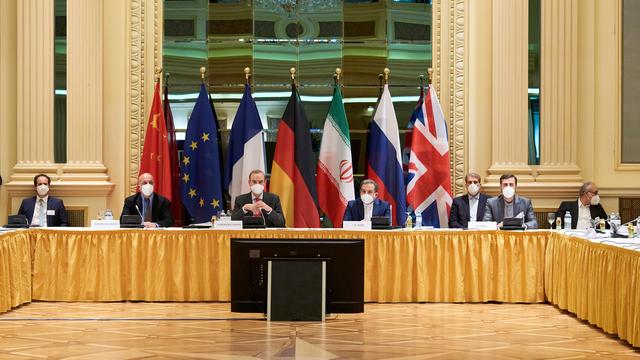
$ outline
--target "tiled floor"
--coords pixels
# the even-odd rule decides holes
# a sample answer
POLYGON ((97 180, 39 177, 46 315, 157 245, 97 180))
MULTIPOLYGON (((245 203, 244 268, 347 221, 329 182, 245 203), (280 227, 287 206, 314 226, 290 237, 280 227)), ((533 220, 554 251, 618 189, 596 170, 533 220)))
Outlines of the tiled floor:
POLYGON ((550 305, 502 304, 367 304, 364 314, 340 315, 323 323, 289 322, 266 322, 260 315, 231 313, 229 303, 55 303, 39 302, 23 306, 0 316, 0 359, 257 359, 332 359, 336 358, 397 359, 640 359, 640 350, 550 305))

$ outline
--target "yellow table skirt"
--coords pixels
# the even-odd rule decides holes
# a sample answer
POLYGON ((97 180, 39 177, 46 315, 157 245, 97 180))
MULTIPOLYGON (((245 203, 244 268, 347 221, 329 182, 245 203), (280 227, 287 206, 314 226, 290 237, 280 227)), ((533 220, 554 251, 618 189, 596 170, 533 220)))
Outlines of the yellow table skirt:
POLYGON ((29 233, 25 231, 0 234, 0 313, 11 309, 12 308, 31 301, 31 260, 29 242, 29 233))
POLYGON ((616 334, 635 346, 640 346, 640 252, 592 242, 583 239, 553 233, 547 246, 545 281, 545 292, 550 302, 575 314, 580 318, 603 329, 607 333, 616 334))
POLYGON ((33 264, 33 299, 57 301, 107 301, 130 300, 161 301, 230 301, 230 238, 365 238, 365 302, 477 302, 492 301, 515 302, 544 302, 544 257, 548 233, 542 232, 382 231, 365 232, 326 230, 271 230, 249 231, 173 230, 72 231, 39 229, 32 230, 33 264))

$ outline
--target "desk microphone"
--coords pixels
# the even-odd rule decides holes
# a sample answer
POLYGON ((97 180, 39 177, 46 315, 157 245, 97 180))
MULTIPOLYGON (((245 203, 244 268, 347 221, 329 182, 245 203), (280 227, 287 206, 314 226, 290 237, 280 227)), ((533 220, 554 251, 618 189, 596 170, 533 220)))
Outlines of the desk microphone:
POLYGON ((135 204, 135 207, 137 211, 141 218, 141 224, 144 224, 144 218, 137 204, 135 204))

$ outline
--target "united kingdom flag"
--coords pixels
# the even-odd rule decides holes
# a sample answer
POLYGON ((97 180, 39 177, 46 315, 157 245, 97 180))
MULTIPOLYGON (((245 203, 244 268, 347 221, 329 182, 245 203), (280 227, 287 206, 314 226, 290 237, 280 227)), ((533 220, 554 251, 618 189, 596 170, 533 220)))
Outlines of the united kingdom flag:
POLYGON ((422 110, 417 112, 417 116, 414 124, 408 172, 407 201, 413 208, 416 214, 422 212, 422 224, 427 226, 440 227, 447 227, 449 213, 452 202, 448 135, 446 121, 434 88, 430 85, 421 106, 422 110))

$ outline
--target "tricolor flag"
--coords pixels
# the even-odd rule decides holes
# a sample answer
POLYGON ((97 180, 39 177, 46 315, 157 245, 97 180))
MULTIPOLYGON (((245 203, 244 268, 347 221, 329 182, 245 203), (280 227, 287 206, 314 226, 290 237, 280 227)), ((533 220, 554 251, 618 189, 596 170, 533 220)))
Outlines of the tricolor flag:
POLYGON ((292 83, 292 93, 279 126, 271 172, 270 191, 280 196, 287 227, 310 228, 316 228, 320 226, 317 205, 314 156, 312 150, 310 133, 305 113, 295 85, 292 83))
POLYGON ((148 173, 152 175, 154 179, 154 188, 156 192, 170 200, 172 199, 171 180, 170 157, 166 125, 160 98, 159 83, 155 83, 154 95, 150 113, 140 165, 139 174, 148 173))
POLYGON ((210 221, 212 216, 223 209, 223 203, 221 184, 221 171, 218 141, 218 125, 210 103, 205 85, 201 84, 199 95, 187 125, 181 169, 182 199, 184 205, 192 218, 198 223, 210 221))
POLYGON ((233 122, 231 130, 227 155, 227 166, 225 170, 224 181, 224 186, 228 190, 231 197, 231 204, 234 204, 236 196, 249 192, 248 178, 251 171, 257 169, 265 171, 265 158, 264 143, 262 133, 263 128, 256 105, 251 94, 250 86, 246 83, 243 97, 233 122))
POLYGON ((340 88, 336 84, 333 97, 325 123, 317 168, 317 179, 318 201, 320 207, 327 215, 335 227, 342 227, 342 220, 347 203, 355 198, 354 190, 353 173, 349 129, 340 88))
POLYGON ((447 227, 450 208, 452 203, 448 136, 445 118, 433 86, 430 85, 423 102, 422 109, 419 113, 414 125, 409 167, 409 181, 407 187, 407 201, 413 206, 415 213, 422 213, 422 224, 437 227, 447 227))
POLYGON ((385 84, 371 124, 368 140, 367 169, 367 177, 375 181, 378 185, 379 198, 388 202, 392 205, 392 215, 393 225, 403 225, 406 218, 406 203, 405 182, 403 174, 398 125, 388 85, 385 84))
POLYGON ((177 142, 174 122, 168 96, 168 85, 165 81, 164 90, 164 99, 163 103, 167 129, 171 176, 171 182, 172 194, 171 198, 172 202, 172 211, 174 222, 174 226, 181 227, 183 218, 183 209, 181 200, 180 177, 180 168, 177 147, 177 142))

